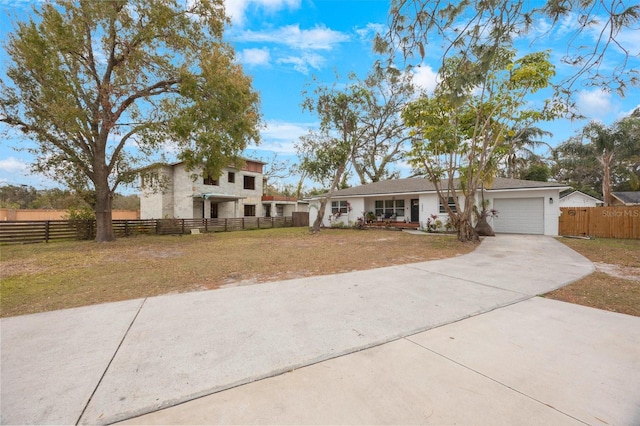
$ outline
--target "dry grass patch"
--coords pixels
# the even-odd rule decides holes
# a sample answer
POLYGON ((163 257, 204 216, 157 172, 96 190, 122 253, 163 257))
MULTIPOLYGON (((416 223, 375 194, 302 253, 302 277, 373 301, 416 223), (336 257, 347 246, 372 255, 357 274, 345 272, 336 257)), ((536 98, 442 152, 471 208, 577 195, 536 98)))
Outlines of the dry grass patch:
POLYGON ((277 229, 180 236, 144 236, 120 239, 112 243, 104 244, 77 241, 26 245, 0 246, 0 269, 2 273, 0 316, 4 317, 171 293, 221 288, 220 287, 358 270, 451 257, 467 253, 476 248, 475 244, 463 244, 448 236, 420 236, 396 231, 374 230, 326 230, 317 235, 310 234, 306 228, 282 228, 277 229))
POLYGON ((596 272, 576 282, 547 294, 544 296, 549 298, 631 315, 640 316, 640 240, 604 239, 587 240, 566 238, 559 240, 596 264, 597 272, 596 272))

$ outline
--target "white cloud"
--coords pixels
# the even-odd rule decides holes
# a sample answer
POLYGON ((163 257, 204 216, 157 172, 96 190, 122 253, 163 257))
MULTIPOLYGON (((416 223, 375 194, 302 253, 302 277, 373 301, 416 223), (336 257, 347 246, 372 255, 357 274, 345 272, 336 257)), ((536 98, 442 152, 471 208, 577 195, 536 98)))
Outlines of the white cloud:
POLYGON ((301 73, 305 74, 309 74, 309 67, 313 68, 317 70, 321 69, 325 62, 325 60, 322 56, 315 54, 303 54, 299 56, 289 56, 278 59, 277 62, 280 64, 292 64, 295 70, 301 73))
POLYGON ((630 116, 636 109, 640 109, 640 104, 639 104, 634 107, 631 107, 629 110, 625 111, 621 111, 616 119, 621 119, 630 116))
MULTIPOLYGON (((616 40, 625 48, 629 50, 630 56, 638 56, 640 53, 640 37, 637 29, 632 29, 626 28, 621 30, 616 37, 616 40)), ((617 45, 613 47, 615 47, 619 49, 617 45)))
POLYGON ((580 29, 580 25, 578 21, 578 16, 574 13, 568 13, 561 18, 557 33, 558 36, 563 37, 576 31, 580 29))
POLYGON ((262 143, 255 148, 255 150, 268 151, 285 154, 296 154, 295 143, 297 143, 300 137, 308 133, 309 128, 317 126, 306 123, 293 123, 278 121, 267 121, 265 129, 261 131, 262 143))
POLYGON ((260 49, 245 49, 237 55, 242 63, 248 65, 268 65, 270 61, 270 53, 268 49, 264 48, 260 49))
POLYGON ((28 172, 29 165, 22 161, 13 157, 8 157, 10 158, 0 160, 0 171, 11 173, 24 173, 28 172))
POLYGON ((579 113, 590 119, 595 119, 604 118, 612 112, 613 106, 610 93, 601 89, 595 89, 593 90, 584 90, 579 92, 577 96, 576 105, 579 113))
POLYGON ((432 93, 436 87, 438 82, 438 73, 431 68, 432 67, 423 63, 418 67, 413 68, 414 77, 413 80, 414 82, 419 88, 424 90, 428 93, 432 93))
POLYGON ((295 49, 304 50, 331 50, 336 44, 349 41, 349 35, 329 29, 323 26, 316 26, 315 28, 307 30, 301 30, 298 24, 278 28, 272 31, 246 31, 236 37, 236 41, 249 42, 265 42, 283 44, 295 49))
POLYGON ((22 9, 30 11, 34 4, 35 3, 40 3, 44 1, 40 0, 36 1, 32 0, 0 0, 0 7, 9 7, 14 10, 18 9, 22 9))
POLYGON ((372 40, 376 33, 380 34, 384 34, 388 28, 382 24, 369 23, 364 27, 355 29, 355 33, 359 36, 360 39, 364 41, 368 41, 372 40))
POLYGON ((245 15, 248 9, 252 7, 263 10, 270 13, 274 13, 285 8, 292 10, 299 9, 302 0, 225 0, 225 12, 230 18, 233 24, 237 26, 242 26, 245 21, 245 15))
POLYGON ((5 159, 0 159, 0 184, 5 185, 28 185, 39 189, 56 187, 60 185, 41 174, 30 172, 30 164, 26 161, 22 159, 13 157, 9 157, 5 159))

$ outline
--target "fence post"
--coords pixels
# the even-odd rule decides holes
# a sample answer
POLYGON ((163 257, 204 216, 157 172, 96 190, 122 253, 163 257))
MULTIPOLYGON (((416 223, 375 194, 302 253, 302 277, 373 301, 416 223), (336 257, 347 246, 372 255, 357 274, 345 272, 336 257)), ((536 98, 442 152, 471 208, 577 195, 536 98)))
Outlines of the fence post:
POLYGON ((45 223, 45 243, 48 243, 49 239, 49 227, 50 221, 47 220, 45 223))
POLYGON ((242 224, 241 229, 244 230, 245 230, 245 219, 243 216, 242 220, 242 224))
POLYGON ((228 219, 226 218, 224 219, 225 223, 224 221, 225 224, 224 229, 226 233, 227 230, 227 225, 228 219))
POLYGON ((204 224, 205 232, 208 232, 208 218, 205 218, 204 220, 204 224))
POLYGON ((257 220, 257 228, 260 229, 260 217, 258 217, 257 220))
POLYGON ((125 219, 125 227, 124 232, 126 237, 130 236, 129 235, 128 230, 128 220, 125 219))
POLYGON ((182 219, 181 222, 181 230, 182 234, 185 234, 185 219, 182 219))

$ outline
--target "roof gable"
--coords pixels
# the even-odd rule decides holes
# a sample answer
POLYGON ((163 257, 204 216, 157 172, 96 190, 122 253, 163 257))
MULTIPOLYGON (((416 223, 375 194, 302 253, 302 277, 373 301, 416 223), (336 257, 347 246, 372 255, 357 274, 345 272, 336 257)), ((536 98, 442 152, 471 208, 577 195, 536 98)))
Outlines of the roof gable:
POLYGON ((572 197, 579 196, 579 195, 593 200, 596 202, 601 203, 604 201, 590 195, 577 190, 576 190, 571 192, 560 196, 560 200, 566 199, 572 197))

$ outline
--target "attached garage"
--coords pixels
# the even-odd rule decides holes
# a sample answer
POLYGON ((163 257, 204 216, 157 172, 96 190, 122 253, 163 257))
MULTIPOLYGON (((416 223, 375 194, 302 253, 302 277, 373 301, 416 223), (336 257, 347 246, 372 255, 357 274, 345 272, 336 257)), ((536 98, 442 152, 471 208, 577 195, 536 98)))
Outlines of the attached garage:
POLYGON ((493 228, 495 232, 500 233, 533 234, 544 234, 544 202, 545 198, 540 197, 534 198, 506 198, 500 199, 496 197, 493 201, 493 208, 498 212, 492 223, 493 228))

